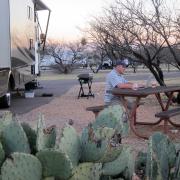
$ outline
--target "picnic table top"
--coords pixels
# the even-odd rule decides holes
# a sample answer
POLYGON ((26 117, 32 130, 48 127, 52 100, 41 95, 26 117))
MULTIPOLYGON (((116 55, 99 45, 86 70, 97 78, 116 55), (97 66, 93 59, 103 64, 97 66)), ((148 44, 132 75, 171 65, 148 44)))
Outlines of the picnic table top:
POLYGON ((179 92, 180 90, 180 86, 156 86, 158 87, 154 87, 140 88, 136 90, 130 89, 113 88, 113 89, 106 92, 111 93, 114 95, 119 96, 128 96, 137 97, 137 96, 141 97, 145 97, 151 94, 163 93, 172 92, 179 92))

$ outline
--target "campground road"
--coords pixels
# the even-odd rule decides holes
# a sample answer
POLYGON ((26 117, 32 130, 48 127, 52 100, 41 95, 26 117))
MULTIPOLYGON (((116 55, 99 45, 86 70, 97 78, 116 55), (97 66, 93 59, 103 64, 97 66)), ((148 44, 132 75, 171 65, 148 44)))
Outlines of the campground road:
MULTIPOLYGON (((35 98, 24 98, 24 96, 17 96, 17 94, 14 94, 12 100, 12 104, 9 110, 16 114, 23 114, 28 112, 38 107, 48 103, 53 99, 57 97, 59 97, 68 91, 71 87, 75 85, 79 85, 79 83, 77 79, 70 79, 68 80, 43 80, 39 81, 40 85, 41 88, 35 90, 35 98), (44 93, 49 94, 53 94, 53 96, 51 97, 42 97, 43 92, 44 93)), ((149 74, 129 74, 131 75, 126 75, 126 77, 129 81, 138 80, 145 80, 148 78, 149 74)), ((164 73, 165 78, 180 78, 180 72, 173 72, 171 73, 164 73)), ((105 78, 97 78, 92 80, 94 81, 92 82, 104 82, 105 80, 105 78)))

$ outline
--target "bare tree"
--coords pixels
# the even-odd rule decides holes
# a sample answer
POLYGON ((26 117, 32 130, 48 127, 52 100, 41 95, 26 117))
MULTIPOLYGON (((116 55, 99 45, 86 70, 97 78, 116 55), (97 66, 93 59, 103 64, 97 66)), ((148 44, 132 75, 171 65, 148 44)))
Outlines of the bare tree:
POLYGON ((147 11, 145 6, 142 0, 137 1, 123 0, 116 0, 114 4, 108 9, 106 11, 103 17, 94 19, 94 21, 90 24, 91 28, 90 33, 92 37, 97 43, 102 45, 107 54, 113 61, 119 58, 128 57, 136 61, 144 64, 151 72, 159 83, 161 85, 165 85, 163 76, 163 72, 160 65, 163 60, 165 56, 164 49, 168 47, 169 50, 173 57, 175 64, 179 67, 179 60, 174 52, 173 46, 177 45, 177 41, 174 36, 177 34, 173 25, 173 20, 171 16, 166 14, 165 16, 163 13, 163 1, 157 0, 150 0, 151 4, 151 10, 147 11))
POLYGON ((80 41, 77 41, 72 43, 72 42, 68 44, 67 45, 68 49, 69 48, 71 55, 71 63, 72 65, 78 61, 82 59, 83 55, 83 51, 85 50, 86 46, 87 43, 85 39, 84 38, 80 41))
POLYGON ((68 68, 64 62, 63 62, 64 60, 65 48, 64 44, 57 42, 51 42, 53 41, 50 42, 46 45, 45 54, 50 56, 54 58, 55 62, 58 66, 57 66, 59 71, 63 73, 68 73, 68 68))
POLYGON ((48 55, 54 58, 55 62, 57 65, 59 71, 66 74, 70 72, 71 72, 74 67, 74 64, 81 59, 82 54, 84 47, 83 49, 84 44, 82 44, 80 40, 80 42, 75 42, 67 44, 60 42, 58 42, 50 41, 49 44, 47 44, 45 51, 46 55, 48 55))
POLYGON ((97 44, 95 43, 89 43, 89 49, 91 50, 90 55, 94 62, 91 66, 90 64, 90 68, 93 73, 98 73, 101 68, 102 70, 103 63, 107 56, 103 48, 97 44), (94 63, 94 67, 93 65, 94 63))

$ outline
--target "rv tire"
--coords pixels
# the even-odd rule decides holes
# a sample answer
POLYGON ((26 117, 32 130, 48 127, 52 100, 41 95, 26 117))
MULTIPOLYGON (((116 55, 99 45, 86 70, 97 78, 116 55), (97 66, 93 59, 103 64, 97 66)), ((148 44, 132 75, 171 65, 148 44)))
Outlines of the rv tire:
POLYGON ((11 103, 11 93, 9 92, 7 93, 2 97, 0 99, 0 107, 5 108, 6 108, 10 107, 11 103))

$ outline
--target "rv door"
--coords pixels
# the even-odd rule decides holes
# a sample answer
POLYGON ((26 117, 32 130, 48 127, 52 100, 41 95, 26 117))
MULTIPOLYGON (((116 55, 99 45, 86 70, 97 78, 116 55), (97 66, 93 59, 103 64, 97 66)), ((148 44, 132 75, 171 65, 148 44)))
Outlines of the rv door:
POLYGON ((35 11, 36 19, 35 17, 36 27, 36 31, 35 29, 36 34, 35 51, 35 74, 39 74, 39 70, 40 56, 40 52, 44 51, 46 40, 48 28, 50 16, 51 10, 40 0, 35 0, 35 11), (38 17, 38 12, 40 11, 44 11, 42 10, 47 10, 48 12, 47 22, 45 32, 45 34, 42 30, 38 17))

